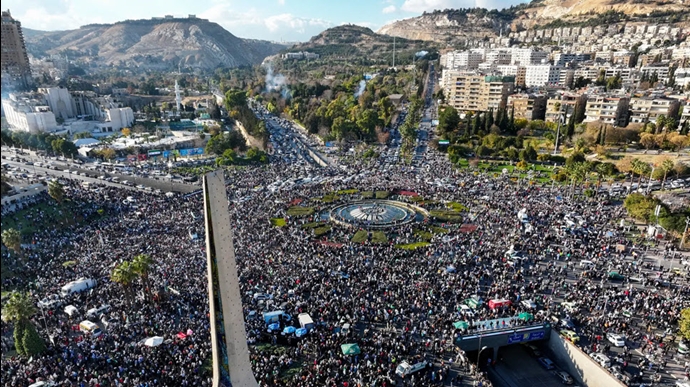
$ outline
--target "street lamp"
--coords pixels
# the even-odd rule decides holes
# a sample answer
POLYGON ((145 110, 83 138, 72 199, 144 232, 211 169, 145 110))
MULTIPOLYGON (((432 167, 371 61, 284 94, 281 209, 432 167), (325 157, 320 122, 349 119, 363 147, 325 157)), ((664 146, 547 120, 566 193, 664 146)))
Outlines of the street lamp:
POLYGON ((564 124, 567 117, 569 104, 568 106, 566 103, 565 107, 565 111, 563 112, 562 113, 559 107, 559 111, 560 115, 558 119, 557 134, 556 138, 554 151, 553 155, 557 155, 558 151, 559 142, 560 134, 560 129, 563 122, 564 124))
MULTIPOLYGON (((481 354, 485 349, 489 348, 488 346, 484 346, 478 351, 477 358, 477 372, 479 372, 479 363, 481 354)), ((483 336, 480 336, 480 340, 479 343, 481 343, 481 337, 483 336)))

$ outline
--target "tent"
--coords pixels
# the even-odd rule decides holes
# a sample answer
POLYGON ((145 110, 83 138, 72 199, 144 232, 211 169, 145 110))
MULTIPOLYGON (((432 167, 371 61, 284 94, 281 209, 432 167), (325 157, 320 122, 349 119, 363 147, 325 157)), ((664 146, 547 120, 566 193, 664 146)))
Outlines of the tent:
POLYGON ((296 329, 296 328, 292 326, 288 326, 283 329, 283 334, 290 334, 295 333, 296 329))
POLYGON ((268 325, 268 329, 271 330, 279 330, 280 328, 280 324, 278 323, 275 323, 268 325))
POLYGON ((304 328, 298 328, 300 329, 296 329, 295 333, 296 337, 301 337, 307 334, 308 332, 308 330, 304 328))
POLYGON ((345 355, 356 355, 361 353, 360 349, 358 345, 359 344, 354 343, 352 344, 342 344, 341 347, 342 353, 345 355))
POLYGON ((518 318, 524 321, 531 321, 535 318, 534 317, 531 313, 523 312, 518 315, 518 318))
POLYGON ((456 321, 458 322, 454 322, 453 325, 456 329, 468 329, 469 327, 469 323, 464 321, 456 321))
POLYGON ((159 336, 156 336, 148 338, 144 341, 144 345, 151 347, 156 347, 162 344, 164 340, 164 338, 159 336))

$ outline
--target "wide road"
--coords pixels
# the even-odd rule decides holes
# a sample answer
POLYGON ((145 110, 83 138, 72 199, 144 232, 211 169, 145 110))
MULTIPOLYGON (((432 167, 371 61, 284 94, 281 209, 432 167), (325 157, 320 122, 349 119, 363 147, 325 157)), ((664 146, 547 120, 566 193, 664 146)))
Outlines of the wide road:
POLYGON ((168 179, 161 177, 160 179, 148 178, 107 172, 97 171, 86 169, 81 165, 60 163, 56 162, 57 170, 33 165, 27 165, 23 162, 19 162, 3 160, 3 162, 11 165, 16 166, 28 171, 28 173, 41 174, 78 180, 110 186, 128 189, 137 190, 135 186, 139 184, 166 192, 170 192, 191 193, 202 188, 196 185, 174 182, 168 179), (113 177, 118 177, 121 181, 125 180, 131 182, 134 186, 129 186, 119 183, 109 182, 96 177, 102 175, 107 175, 113 177), (84 173, 88 176, 82 176, 75 173, 69 173, 64 171, 67 169, 80 173, 84 173))
MULTIPOLYGON (((548 371, 533 357, 529 355, 522 345, 510 345, 499 349, 499 358, 502 357, 504 361, 499 361, 489 372, 490 378, 496 387, 559 387, 563 385, 553 374, 552 371, 548 371)), ((553 331, 552 334, 558 334, 553 331)))

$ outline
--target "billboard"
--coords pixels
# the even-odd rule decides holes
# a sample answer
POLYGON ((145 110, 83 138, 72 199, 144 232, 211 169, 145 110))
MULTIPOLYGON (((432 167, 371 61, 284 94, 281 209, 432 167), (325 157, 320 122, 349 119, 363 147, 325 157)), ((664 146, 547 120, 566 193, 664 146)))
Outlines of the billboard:
POLYGON ((160 150, 149 150, 148 152, 148 156, 151 157, 160 156, 162 155, 162 151, 160 150))

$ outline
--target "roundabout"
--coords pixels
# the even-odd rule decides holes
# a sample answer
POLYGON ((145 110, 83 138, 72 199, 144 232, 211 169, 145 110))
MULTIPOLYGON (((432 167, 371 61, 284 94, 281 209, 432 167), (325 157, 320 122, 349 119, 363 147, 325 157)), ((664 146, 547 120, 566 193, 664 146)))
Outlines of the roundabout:
POLYGON ((391 200, 364 200, 336 206, 329 211, 329 219, 334 222, 345 226, 369 228, 384 228, 406 224, 417 221, 421 221, 428 216, 427 212, 421 208, 403 202, 391 200))

